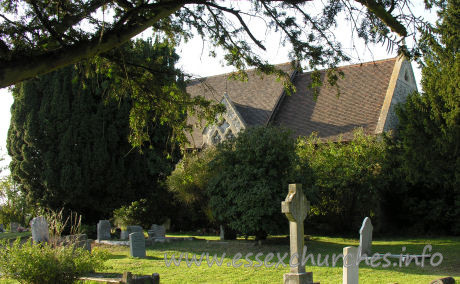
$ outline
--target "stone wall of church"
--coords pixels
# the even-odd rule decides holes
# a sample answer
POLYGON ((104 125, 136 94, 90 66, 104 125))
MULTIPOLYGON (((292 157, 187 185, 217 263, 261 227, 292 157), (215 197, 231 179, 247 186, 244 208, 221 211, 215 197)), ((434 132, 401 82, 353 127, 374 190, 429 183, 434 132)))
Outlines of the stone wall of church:
POLYGON ((417 89, 415 78, 409 61, 404 61, 402 64, 396 84, 387 116, 384 127, 384 131, 388 131, 396 128, 399 122, 396 113, 395 109, 398 104, 405 102, 408 95, 417 89))

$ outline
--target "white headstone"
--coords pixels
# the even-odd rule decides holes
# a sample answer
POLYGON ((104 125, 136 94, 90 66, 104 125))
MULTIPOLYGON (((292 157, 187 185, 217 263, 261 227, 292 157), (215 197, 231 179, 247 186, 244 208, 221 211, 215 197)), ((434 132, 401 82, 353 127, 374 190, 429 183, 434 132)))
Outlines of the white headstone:
POLYGON ((145 238, 143 233, 138 232, 134 232, 129 235, 130 256, 133 257, 138 257, 142 258, 146 256, 145 242, 145 238))
POLYGON ((41 216, 32 219, 31 224, 30 222, 31 227, 32 235, 33 242, 38 243, 49 242, 49 229, 48 224, 45 218, 41 216))
POLYGON ((362 225, 359 231, 360 235, 360 242, 359 249, 360 255, 364 257, 365 254, 369 258, 372 254, 372 235, 373 227, 371 221, 369 217, 366 217, 363 221, 362 225))
POLYGON ((284 213, 289 220, 290 232, 290 258, 293 264, 290 268, 290 273, 284 274, 283 279, 285 284, 295 284, 300 283, 305 284, 309 284, 313 283, 313 277, 311 272, 306 273, 304 265, 301 265, 304 246, 304 221, 310 208, 310 203, 306 198, 302 190, 301 184, 289 184, 289 192, 286 198, 282 203, 282 213, 284 213))
POLYGON ((109 221, 107 220, 100 220, 98 224, 97 225, 97 240, 110 240, 111 238, 111 226, 109 221))
POLYGON ((357 247, 353 247, 349 246, 351 247, 345 247, 343 250, 344 259, 343 264, 343 284, 358 284, 359 278, 359 263, 357 259, 358 259, 358 249, 357 247))

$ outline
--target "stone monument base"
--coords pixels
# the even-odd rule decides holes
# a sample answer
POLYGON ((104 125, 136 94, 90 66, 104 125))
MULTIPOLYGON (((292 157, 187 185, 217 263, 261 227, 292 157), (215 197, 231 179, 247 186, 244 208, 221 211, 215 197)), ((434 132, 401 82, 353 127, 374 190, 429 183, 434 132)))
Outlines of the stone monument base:
POLYGON ((296 283, 303 284, 313 284, 313 277, 312 272, 307 272, 303 273, 287 273, 283 275, 284 284, 298 284, 296 283))

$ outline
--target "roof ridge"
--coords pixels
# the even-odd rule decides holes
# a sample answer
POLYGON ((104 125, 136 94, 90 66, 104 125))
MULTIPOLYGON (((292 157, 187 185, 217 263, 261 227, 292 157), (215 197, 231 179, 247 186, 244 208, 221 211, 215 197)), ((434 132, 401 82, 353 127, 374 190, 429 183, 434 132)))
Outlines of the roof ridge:
MULTIPOLYGON (((356 63, 348 65, 341 66, 337 67, 338 70, 346 68, 357 67, 361 67, 361 66, 373 64, 386 62, 389 61, 395 61, 397 60, 399 56, 394 57, 385 59, 375 60, 360 63, 356 63)), ((313 70, 305 72, 304 72, 298 75, 303 75, 308 74, 313 72, 313 70)), ((328 70, 328 68, 327 68, 323 68, 325 69, 320 69, 316 71, 323 72, 328 70)))
MULTIPOLYGON (((231 72, 223 73, 199 78, 191 80, 191 82, 193 82, 199 80, 203 80, 209 78, 213 78, 222 76, 226 75, 230 75, 237 72, 238 71, 233 71, 231 72)), ((284 63, 274 64, 274 66, 277 66, 291 64, 291 62, 286 62, 284 63)), ((246 70, 246 72, 250 72, 255 71, 257 70, 256 66, 255 68, 251 68, 246 70)))

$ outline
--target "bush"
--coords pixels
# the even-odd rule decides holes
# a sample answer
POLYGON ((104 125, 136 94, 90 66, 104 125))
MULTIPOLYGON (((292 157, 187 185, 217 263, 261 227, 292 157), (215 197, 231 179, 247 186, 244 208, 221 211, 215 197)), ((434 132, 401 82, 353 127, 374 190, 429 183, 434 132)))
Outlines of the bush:
POLYGON ((44 284, 51 283, 73 283, 80 277, 95 270, 103 268, 103 263, 108 258, 105 252, 94 249, 92 253, 82 248, 78 248, 73 246, 63 247, 53 247, 47 244, 33 245, 29 242, 22 244, 19 238, 10 245, 8 241, 4 240, 0 243, 2 251, 0 255, 0 273, 6 278, 17 280, 22 283, 44 284))
POLYGON ((113 211, 114 224, 118 226, 122 229, 126 229, 127 226, 132 225, 139 225, 145 228, 149 228, 153 223, 162 223, 165 219, 156 219, 151 213, 153 212, 151 203, 146 199, 142 199, 133 202, 127 206, 123 206, 113 211))
MULTIPOLYGON (((181 161, 177 164, 175 169, 167 179, 168 190, 172 192, 177 202, 176 206, 181 208, 181 212, 185 213, 184 218, 188 219, 187 223, 197 227, 205 227, 214 222, 208 203, 209 199, 206 190, 207 186, 212 173, 209 163, 216 156, 216 149, 213 146, 200 152, 186 153, 181 161)), ((182 216, 176 216, 177 219, 182 216)))
POLYGON ((277 233, 281 231, 286 231, 288 222, 285 216, 281 213, 280 204, 285 198, 288 188, 288 182, 292 182, 293 170, 295 155, 294 141, 291 137, 289 132, 280 128, 270 127, 251 127, 239 133, 235 139, 225 141, 217 147, 217 153, 210 165, 213 173, 207 188, 210 199, 210 206, 217 221, 225 225, 230 229, 246 235, 255 235, 259 239, 263 238, 269 233, 277 233))
POLYGON ((382 174, 382 165, 385 160, 385 142, 381 137, 364 135, 362 129, 355 131, 353 140, 349 142, 335 142, 323 143, 314 135, 307 139, 299 139, 297 145, 297 154, 299 158, 300 178, 304 186, 307 197, 313 203, 309 222, 314 224, 320 231, 332 233, 357 232, 364 217, 369 216, 374 223, 378 223, 379 207, 379 193, 386 183, 386 178, 382 174))

